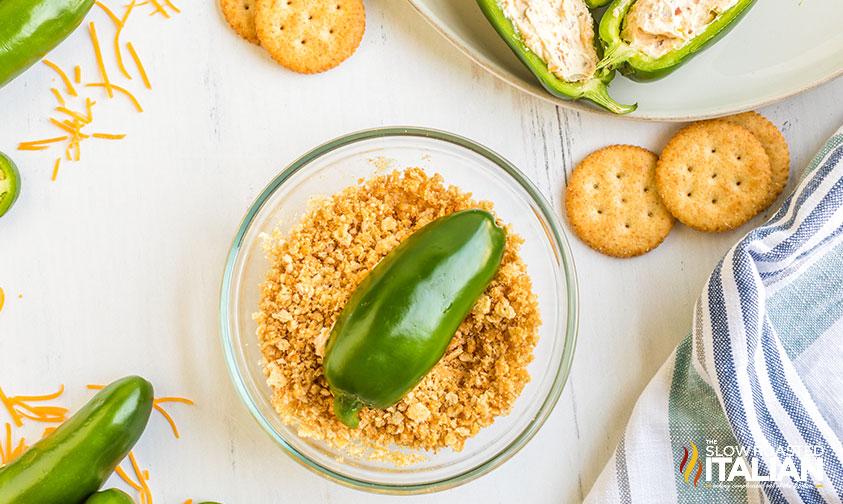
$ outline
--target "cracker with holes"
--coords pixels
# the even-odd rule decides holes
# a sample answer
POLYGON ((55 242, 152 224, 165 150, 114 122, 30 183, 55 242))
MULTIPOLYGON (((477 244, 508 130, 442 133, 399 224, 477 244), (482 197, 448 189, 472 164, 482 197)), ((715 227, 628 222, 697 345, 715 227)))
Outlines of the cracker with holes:
POLYGON ((771 185, 762 208, 767 208, 774 203, 785 187, 788 179, 790 163, 790 155, 787 142, 777 127, 764 117, 754 111, 723 117, 723 120, 737 124, 749 130, 761 143, 770 160, 771 174, 771 185))
POLYGON ((577 166, 568 183, 565 202, 568 219, 575 234, 590 247, 604 254, 623 258, 641 255, 657 247, 670 233, 674 220, 660 199, 655 184, 655 171, 657 156, 644 148, 626 145, 614 145, 599 150, 589 155, 577 166))
POLYGON ((256 28, 261 44, 277 62, 294 71, 307 74, 322 72, 338 65, 353 54, 361 42, 365 27, 365 12, 362 0, 256 0, 256 28))
POLYGON ((255 0, 220 0, 221 9, 226 20, 233 30, 244 39, 256 45, 260 45, 255 24, 255 0))
POLYGON ((668 210, 682 223, 697 230, 709 232, 721 232, 739 227, 763 209, 770 191, 771 177, 770 160, 761 143, 750 131, 736 124, 720 120, 711 120, 692 124, 679 131, 667 144, 658 161, 656 171, 656 183, 658 191, 668 210))

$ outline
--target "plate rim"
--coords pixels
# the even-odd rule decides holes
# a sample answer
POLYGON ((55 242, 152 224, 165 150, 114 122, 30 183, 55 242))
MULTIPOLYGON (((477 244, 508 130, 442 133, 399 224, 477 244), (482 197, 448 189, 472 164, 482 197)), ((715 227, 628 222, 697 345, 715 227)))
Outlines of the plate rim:
POLYGON ((618 115, 577 100, 565 100, 552 96, 537 84, 530 85, 504 71, 487 58, 473 51, 464 45, 459 37, 444 23, 440 23, 437 16, 432 13, 423 0, 407 0, 416 12, 440 35, 476 64, 497 78, 511 86, 546 102, 572 110, 585 112, 604 117, 636 122, 688 122, 715 118, 756 109, 780 102, 824 85, 843 75, 843 66, 831 72, 827 75, 810 83, 773 96, 754 101, 735 107, 723 107, 714 109, 707 113, 696 114, 656 115, 618 115))

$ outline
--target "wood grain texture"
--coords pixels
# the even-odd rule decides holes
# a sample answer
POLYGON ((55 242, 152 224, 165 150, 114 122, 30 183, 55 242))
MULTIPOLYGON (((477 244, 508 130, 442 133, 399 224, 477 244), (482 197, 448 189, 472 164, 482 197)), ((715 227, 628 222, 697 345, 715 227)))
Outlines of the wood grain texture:
MULTIPOLYGON (((152 380, 159 394, 190 396, 197 407, 171 406, 183 439, 174 440, 164 420, 155 416, 135 453, 149 471, 156 502, 216 500, 222 502, 393 502, 395 498, 369 495, 338 486, 308 472, 272 443, 243 408, 230 385, 220 348, 217 316, 220 279, 230 241, 246 209, 266 183, 290 162, 314 145, 354 130, 383 125, 416 125, 448 130, 483 143, 518 165, 539 187, 563 219, 562 191, 573 166, 593 150, 614 143, 638 144, 657 153, 679 125, 623 122, 565 110, 515 91, 475 66, 438 36, 404 2, 369 0, 367 30, 359 50, 340 67, 316 76, 299 76, 276 65, 262 50, 235 40, 214 2, 181 2, 182 14, 148 32, 125 30, 124 40, 134 40, 155 88, 137 91, 146 113, 135 114, 130 104, 95 91, 98 130, 128 134, 124 141, 85 143, 81 163, 63 163, 57 182, 50 182, 56 151, 17 152, 17 142, 54 136, 46 118, 55 105, 50 89, 54 76, 40 64, 0 91, 0 150, 12 154, 23 176, 23 194, 12 212, 0 220, 0 284, 8 297, 0 317, 0 384, 11 392, 33 394, 53 391, 60 382, 68 386, 64 404, 76 408, 88 397, 84 384, 106 382, 128 373, 140 373, 152 380)), ((493 474, 445 493, 410 498, 401 502, 576 502, 587 493, 614 448, 639 393, 689 329, 693 304, 713 265, 750 226, 714 237, 678 225, 660 248, 637 259, 619 260, 601 256, 570 237, 579 276, 581 301, 580 332, 572 375, 555 411, 533 441, 493 474)), ((843 93, 843 79, 761 112, 782 128, 791 148, 793 172, 788 193, 812 154, 843 121, 843 111, 834 99, 843 93)), ((67 67, 80 61, 87 72, 94 68, 88 38, 81 30, 51 53, 51 59, 67 67)), ((752 221, 757 226, 779 204, 752 221)))

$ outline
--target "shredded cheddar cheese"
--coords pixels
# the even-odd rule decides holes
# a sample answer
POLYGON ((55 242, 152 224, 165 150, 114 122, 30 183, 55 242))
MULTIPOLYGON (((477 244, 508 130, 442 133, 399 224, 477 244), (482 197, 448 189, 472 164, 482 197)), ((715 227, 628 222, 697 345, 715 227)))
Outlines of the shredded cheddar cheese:
POLYGON ((163 415, 170 425, 176 438, 179 439, 180 437, 177 427, 171 416, 160 406, 161 403, 170 402, 178 402, 190 405, 194 405, 194 402, 188 399, 179 397, 165 397, 154 399, 153 403, 153 407, 163 415))
POLYGON ((55 88, 51 88, 51 90, 57 99, 61 106, 66 106, 66 103, 59 91, 55 88))
POLYGON ((72 96, 78 96, 76 91, 68 77, 65 73, 59 66, 52 62, 46 59, 43 59, 42 62, 57 72, 64 82, 66 86, 68 93, 72 96))
POLYGON ((57 126, 69 133, 75 137, 82 138, 89 138, 89 135, 82 133, 76 129, 75 124, 70 122, 66 120, 62 121, 58 121, 57 119, 50 117, 50 121, 57 126))
POLYGON ((155 399, 156 403, 171 402, 178 402, 190 405, 196 405, 193 401, 189 399, 180 397, 163 397, 155 399))
POLYGON ((5 293, 1 286, 0 288, 0 312, 1 312, 5 303, 5 293))
POLYGON ((140 495, 141 504, 153 504, 152 495, 147 483, 148 478, 144 478, 144 474, 139 467, 133 452, 131 450, 128 455, 133 469, 142 488, 140 495))
POLYGON ((42 144, 53 143, 69 139, 66 135, 61 137, 58 137, 41 140, 32 141, 26 142, 22 142, 18 145, 22 146, 37 145, 42 144))
POLYGON ((123 469, 118 465, 115 470, 119 477, 124 480, 127 484, 133 488, 138 491, 143 491, 143 487, 134 482, 123 469))
POLYGON ((57 393, 37 396, 20 396, 8 397, 0 387, 0 401, 5 407, 17 427, 22 427, 24 418, 47 423, 62 422, 66 419, 67 409, 65 408, 53 406, 31 406, 28 402, 40 402, 55 399, 64 393, 64 384, 57 393))
POLYGON ((131 42, 127 42, 127 47, 131 55, 137 66, 145 85, 148 89, 152 88, 146 72, 133 46, 131 42))
MULTIPOLYGON (((48 117, 53 124, 67 134, 52 141, 42 141, 20 142, 18 150, 27 151, 46 150, 52 148, 52 142, 65 141, 64 154, 59 156, 53 167, 51 180, 56 180, 62 157, 70 161, 79 161, 81 157, 81 142, 91 136, 101 139, 118 140, 124 138, 125 134, 98 133, 90 135, 83 132, 84 128, 93 122, 92 106, 96 103, 88 97, 85 98, 85 110, 75 110, 65 95, 76 97, 80 96, 73 84, 83 85, 81 65, 73 66, 73 83, 60 66, 47 59, 42 59, 43 63, 51 68, 59 76, 66 87, 66 91, 61 91, 55 87, 49 88, 59 104, 55 110, 69 119, 61 120, 54 117, 48 117)), ((123 58, 123 51, 128 50, 145 87, 152 90, 149 76, 132 42, 128 42, 121 48, 121 36, 130 16, 140 6, 149 5, 153 8, 150 15, 159 14, 169 19, 171 16, 169 11, 180 14, 181 10, 174 4, 174 0, 127 0, 121 17, 116 5, 107 0, 95 0, 97 7, 108 17, 115 28, 113 42, 117 67, 121 70, 121 76, 131 81, 134 77, 129 73, 123 58)), ((100 82, 86 83, 85 87, 103 87, 109 98, 113 98, 116 91, 126 96, 140 113, 144 111, 140 102, 131 91, 113 82, 104 59, 100 35, 95 24, 92 20, 88 26, 97 67, 102 78, 100 82)))
POLYGON ((59 106, 61 107, 56 107, 56 110, 69 116, 74 119, 78 120, 85 124, 89 124, 91 122, 88 117, 78 112, 70 110, 65 107, 59 106))
POLYGON ((181 13, 181 11, 170 1, 172 0, 165 0, 166 5, 170 7, 171 9, 177 13, 181 13))
POLYGON ((122 54, 120 47, 119 40, 123 28, 130 14, 134 7, 134 0, 128 5, 128 6, 122 19, 116 30, 114 41, 114 47, 118 64, 121 71, 128 79, 132 79, 131 75, 127 71, 123 63, 122 54))
POLYGON ((119 86, 113 84, 97 83, 87 83, 86 86, 89 87, 102 87, 119 91, 128 97, 132 101, 136 108, 140 112, 144 112, 140 104, 136 98, 127 90, 119 86))
POLYGON ((167 12, 160 3, 159 0, 149 0, 149 1, 153 6, 154 4, 155 9, 151 14, 150 12, 150 16, 156 14, 156 13, 160 13, 166 18, 170 18, 169 14, 167 12))
POLYGON ((95 25, 92 20, 89 24, 89 29, 96 56, 98 66, 109 98, 113 98, 113 90, 103 61, 101 49, 98 40, 95 25))
POLYGON ((161 406, 154 402, 153 407, 163 415, 170 425, 176 438, 179 439, 180 437, 176 424, 172 418, 161 406))
POLYGON ((6 422, 5 427, 6 434, 5 439, 5 444, 0 443, 0 466, 4 465, 10 462, 25 451, 28 448, 25 443, 25 439, 21 438, 15 448, 13 448, 12 433, 11 424, 7 423, 6 422))
POLYGON ((101 9, 110 17, 117 27, 121 26, 121 19, 116 16, 112 10, 98 0, 95 0, 95 4, 101 9))
POLYGON ((93 120, 92 111, 92 107, 97 103, 88 98, 86 98, 86 106, 87 118, 89 123, 93 120))

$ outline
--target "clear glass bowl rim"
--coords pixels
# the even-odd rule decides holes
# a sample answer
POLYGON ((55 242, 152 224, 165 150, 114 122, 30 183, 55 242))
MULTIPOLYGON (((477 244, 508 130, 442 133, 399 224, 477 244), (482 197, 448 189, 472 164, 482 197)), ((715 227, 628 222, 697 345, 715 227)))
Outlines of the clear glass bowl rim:
POLYGON ((560 397, 570 372, 575 349, 578 327, 579 305, 576 269, 568 241, 554 212, 544 197, 529 179, 511 163, 493 151, 467 138, 440 130, 417 127, 380 127, 349 133, 314 148, 290 164, 267 185, 251 205, 239 226, 227 256, 221 287, 220 302, 220 333, 224 357, 230 378, 241 401, 255 420, 274 442, 296 461, 317 474, 342 485, 369 492, 388 494, 414 494, 435 492, 458 486, 473 480, 498 467, 518 452, 541 428, 560 397), (417 484, 403 485, 374 483, 346 476, 324 467, 302 454, 286 441, 266 420, 252 398, 243 380, 235 358, 232 339, 229 333, 230 322, 228 311, 233 269, 244 237, 254 218, 274 192, 290 177, 315 159, 329 152, 360 141, 393 136, 430 138, 452 143, 475 152, 500 167, 527 192, 541 211, 550 228, 545 230, 547 237, 560 252, 567 290, 567 323, 565 329, 566 340, 562 358, 551 388, 537 414, 521 434, 496 455, 471 469, 445 479, 417 484))

